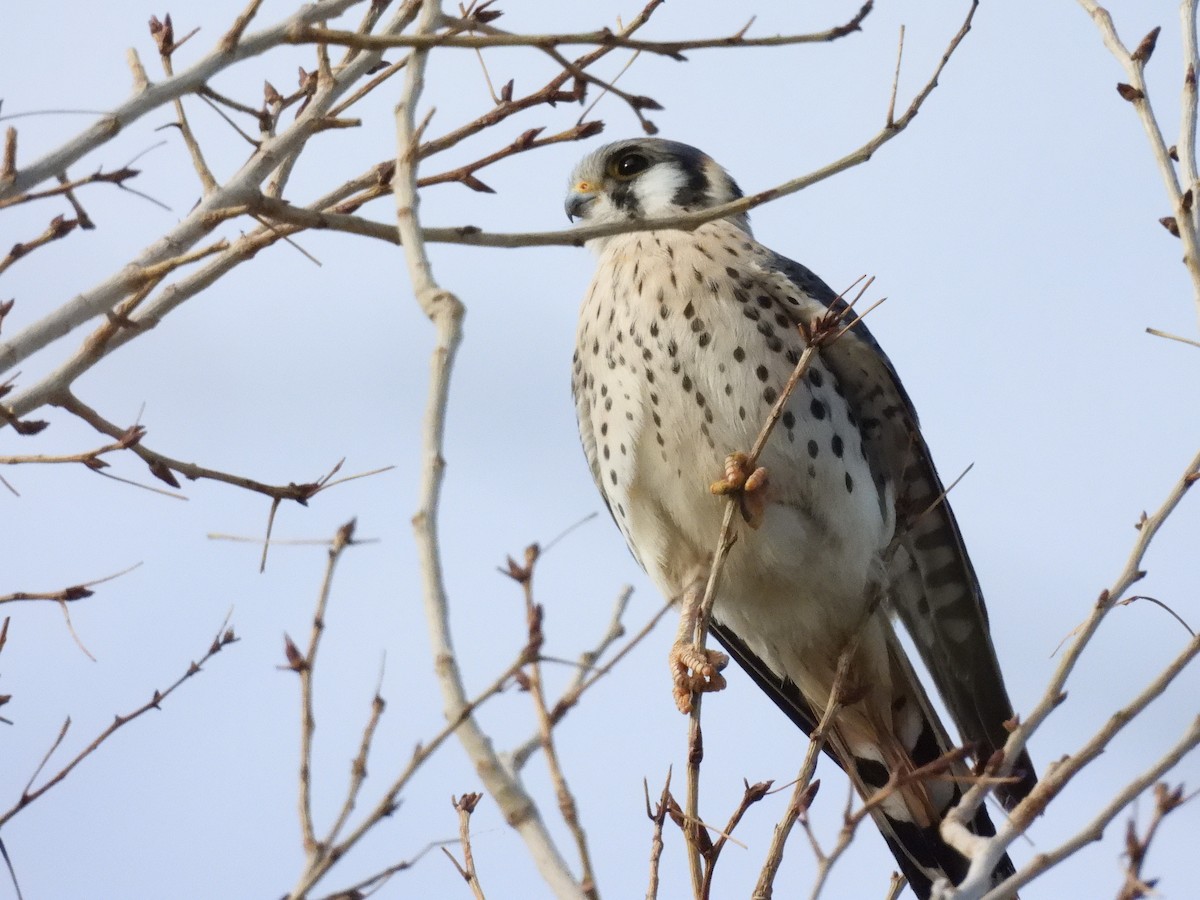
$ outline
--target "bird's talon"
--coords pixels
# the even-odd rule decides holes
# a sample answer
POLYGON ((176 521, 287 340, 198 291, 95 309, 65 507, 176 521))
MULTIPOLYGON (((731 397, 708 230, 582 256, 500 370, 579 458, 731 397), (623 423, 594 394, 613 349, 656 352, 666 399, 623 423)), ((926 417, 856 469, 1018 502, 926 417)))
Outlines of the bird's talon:
POLYGON ((745 481, 743 490, 747 493, 752 493, 760 490, 766 486, 768 479, 767 469, 758 466, 749 476, 745 481))
POLYGON ((751 470, 749 457, 745 453, 738 451, 727 455, 724 466, 724 478, 709 485, 711 493, 719 496, 759 490, 766 482, 766 470, 760 467, 751 470))
POLYGON ((673 694, 677 707, 685 714, 692 712, 692 694, 720 691, 726 687, 726 679, 719 673, 729 664, 729 657, 718 650, 698 647, 685 641, 673 645, 669 658, 673 682, 673 694))

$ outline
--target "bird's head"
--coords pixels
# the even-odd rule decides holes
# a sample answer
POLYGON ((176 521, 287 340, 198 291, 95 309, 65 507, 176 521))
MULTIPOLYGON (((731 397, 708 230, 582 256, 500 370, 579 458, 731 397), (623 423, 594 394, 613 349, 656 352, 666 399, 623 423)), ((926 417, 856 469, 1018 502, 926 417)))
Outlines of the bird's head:
MULTIPOLYGON (((732 178, 709 156, 689 145, 660 139, 637 138, 608 144, 591 153, 578 164, 571 176, 565 207, 570 220, 578 218, 590 225, 663 218, 720 205, 741 197, 742 192, 732 178)), ((748 218, 744 214, 729 218, 749 234, 748 218)))

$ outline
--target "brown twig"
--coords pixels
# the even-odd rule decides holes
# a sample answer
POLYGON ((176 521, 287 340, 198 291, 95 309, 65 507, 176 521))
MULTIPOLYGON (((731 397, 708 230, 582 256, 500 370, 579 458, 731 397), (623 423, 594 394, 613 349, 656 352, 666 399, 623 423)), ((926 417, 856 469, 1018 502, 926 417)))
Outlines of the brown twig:
POLYGON ((91 588, 115 579, 127 574, 140 566, 139 562, 117 573, 87 582, 64 588, 56 591, 42 592, 17 592, 4 595, 0 595, 0 604, 9 602, 42 600, 63 603, 73 602, 93 596, 95 592, 91 588))
POLYGON ((112 723, 103 730, 78 754, 39 787, 34 788, 33 784, 55 751, 61 744, 70 726, 70 718, 67 719, 47 754, 30 779, 20 797, 12 807, 0 814, 0 829, 24 809, 62 781, 84 760, 93 753, 118 730, 153 709, 161 709, 161 704, 185 682, 200 672, 205 664, 227 646, 238 640, 226 619, 206 651, 198 661, 192 662, 184 673, 164 690, 156 690, 148 701, 126 715, 117 715, 112 723))
POLYGON ((302 656, 291 640, 285 636, 285 654, 288 660, 287 667, 299 675, 302 713, 301 722, 301 745, 299 779, 299 812, 304 850, 311 858, 317 849, 312 810, 312 746, 315 727, 313 680, 318 649, 324 632, 327 610, 335 569, 345 549, 353 544, 355 521, 351 520, 339 528, 328 551, 327 563, 312 621, 309 643, 306 651, 302 656))
MULTIPOLYGON (((205 195, 215 193, 220 186, 210 169, 186 116, 181 96, 172 100, 176 113, 178 126, 205 195)), ((150 18, 149 28, 159 50, 160 59, 163 70, 168 78, 175 76, 171 54, 188 39, 195 34, 195 30, 179 41, 175 41, 173 25, 171 17, 168 13, 161 22, 155 15, 150 18)))
MULTIPOLYGON (((672 604, 668 602, 661 607, 636 634, 631 637, 606 664, 597 668, 591 668, 592 663, 581 663, 581 668, 575 679, 562 694, 550 712, 551 723, 556 726, 577 704, 584 693, 605 676, 648 636, 671 608, 672 604)), ((514 769, 518 771, 523 768, 532 754, 541 748, 540 734, 532 737, 514 751, 511 755, 511 762, 514 769)), ((621 596, 626 599, 632 588, 624 588, 621 596)), ((607 642, 607 635, 598 646, 603 647, 607 642)), ((618 598, 618 607, 622 606, 622 598, 618 598)), ((580 660, 587 657, 586 652, 580 660)))
POLYGON ((807 750, 795 782, 790 800, 783 817, 775 826, 769 848, 752 895, 753 900, 767 900, 772 896, 774 880, 781 864, 787 840, 796 822, 804 817, 821 784, 813 780, 820 753, 824 748, 836 718, 845 705, 844 689, 851 665, 856 654, 866 620, 876 610, 873 603, 850 640, 840 653, 830 694, 819 723, 810 735, 807 750))
POLYGON ((1182 785, 1173 788, 1163 781, 1154 787, 1154 810, 1144 834, 1138 835, 1136 818, 1131 817, 1127 825, 1125 841, 1128 862, 1124 882, 1117 896, 1117 900, 1140 900, 1154 892, 1157 879, 1146 879, 1143 875, 1143 868, 1151 845, 1164 818, 1187 801, 1182 785))
POLYGON ((4 257, 0 259, 0 274, 2 274, 18 260, 28 255, 39 248, 54 241, 62 239, 72 232, 81 223, 76 219, 67 219, 62 215, 56 215, 47 227, 41 234, 27 242, 19 242, 13 245, 4 257))
MULTIPOLYGON (((1130 704, 1120 711, 1088 744, 1084 751, 1044 774, 1038 784, 1001 825, 995 837, 986 840, 969 832, 968 824, 989 790, 989 784, 974 784, 944 819, 940 830, 944 839, 972 861, 964 884, 978 896, 991 885, 990 875, 1006 850, 1086 761, 1104 749, 1110 739, 1163 690, 1174 676, 1170 673, 1180 670, 1200 649, 1200 638, 1193 638, 1187 648, 1130 704)), ((1200 454, 1193 458, 1160 507, 1140 522, 1137 539, 1125 564, 1111 587, 1102 591, 1090 614, 1068 647, 1039 702, 1009 735, 992 776, 1007 777, 1033 731, 1067 698, 1064 690, 1067 680, 1105 617, 1132 586, 1146 574, 1140 566, 1153 538, 1200 476, 1200 454)), ((1029 867, 1013 877, 1024 879, 1029 867)), ((1012 886, 1019 887, 1023 879, 1012 886)))
POLYGON ((664 848, 663 829, 670 806, 673 802, 670 792, 671 771, 669 770, 658 802, 652 812, 650 805, 647 782, 643 780, 647 815, 653 824, 649 872, 649 885, 645 900, 657 900, 659 885, 659 871, 662 852, 664 848))
MULTIPOLYGON (((274 502, 293 501, 305 505, 316 494, 349 480, 388 471, 391 467, 385 467, 335 480, 331 477, 341 467, 341 461, 329 472, 316 481, 299 483, 291 482, 285 485, 271 485, 245 477, 208 468, 176 459, 149 449, 140 440, 127 448, 148 464, 151 474, 175 488, 181 487, 175 472, 192 481, 204 479, 224 483, 270 497, 274 502)), ((53 404, 75 415, 99 431, 119 439, 130 431, 111 422, 68 391, 53 404)))
POLYGON ((91 470, 96 471, 107 468, 109 464, 100 458, 106 454, 127 449, 140 441, 145 435, 145 428, 136 425, 130 427, 117 441, 92 450, 71 454, 37 454, 0 456, 0 465, 43 464, 80 464, 91 470))
MULTIPOLYGON (((398 773, 377 803, 358 825, 339 842, 326 847, 318 846, 318 852, 308 859, 297 884, 287 896, 291 900, 306 897, 310 889, 326 875, 334 863, 345 855, 382 820, 395 812, 400 794, 420 769, 444 744, 483 704, 509 687, 518 673, 528 662, 527 648, 522 648, 516 659, 489 685, 465 703, 457 715, 450 718, 445 726, 428 741, 418 744, 405 767, 398 773)), ((367 881, 372 882, 384 876, 380 873, 367 881)))
MULTIPOLYGON (((725 37, 667 41, 650 41, 633 39, 606 28, 590 32, 525 35, 491 31, 481 34, 447 34, 379 36, 312 26, 295 26, 286 37, 286 43, 323 43, 366 49, 410 48, 427 50, 438 48, 534 47, 540 49, 574 45, 598 45, 603 47, 636 50, 669 57, 681 62, 683 51, 702 49, 758 48, 829 42, 860 30, 861 23, 873 8, 873 2, 867 2, 847 23, 819 32, 751 38, 739 32, 725 37)), ((448 19, 447 24, 467 24, 448 19)))
POLYGON ((717 863, 721 853, 739 823, 750 807, 764 798, 772 787, 773 781, 759 782, 754 784, 744 781, 744 790, 742 798, 722 831, 705 856, 705 868, 702 887, 702 897, 710 898, 712 889, 712 881, 717 863))
POLYGON ((482 797, 481 793, 468 793, 456 798, 452 798, 452 804, 458 813, 460 842, 465 861, 460 865, 446 847, 442 847, 443 851, 470 886, 476 900, 486 900, 478 879, 471 847, 469 823, 471 815, 482 797))
MULTIPOLYGON (((42 199, 59 196, 70 197, 76 189, 92 184, 113 184, 120 187, 127 181, 139 175, 141 171, 125 166, 119 169, 108 172, 101 170, 83 178, 68 180, 63 176, 58 187, 21 194, 0 200, 0 210, 14 206, 42 199)), ((80 221, 80 225, 86 229, 92 227, 89 219, 85 225, 86 214, 80 221)))
POLYGON ((524 671, 525 685, 533 701, 538 722, 540 740, 562 818, 573 838, 579 855, 581 870, 580 887, 585 897, 598 900, 598 893, 587 838, 578 814, 577 804, 567 782, 553 736, 554 723, 546 701, 540 659, 544 635, 542 624, 545 610, 533 600, 533 574, 541 551, 536 543, 526 548, 523 565, 519 565, 510 556, 507 574, 522 586, 528 630, 528 646, 530 650, 530 663, 524 671))

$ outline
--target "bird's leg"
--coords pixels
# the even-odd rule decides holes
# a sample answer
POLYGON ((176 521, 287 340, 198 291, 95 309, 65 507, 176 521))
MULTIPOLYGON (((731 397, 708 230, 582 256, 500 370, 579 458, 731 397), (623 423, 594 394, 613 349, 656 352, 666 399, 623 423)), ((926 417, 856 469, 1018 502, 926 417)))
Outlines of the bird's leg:
POLYGON ((729 657, 718 650, 697 646, 696 633, 707 579, 702 577, 694 580, 684 592, 681 601, 681 617, 676 639, 669 654, 669 664, 672 674, 674 699, 680 711, 688 715, 692 709, 692 697, 694 693, 713 692, 725 689, 726 682, 720 671, 728 665, 729 657))
POLYGON ((736 495, 743 518, 755 530, 761 523, 765 506, 768 478, 767 469, 760 467, 751 468, 751 462, 746 453, 735 452, 726 456, 724 477, 710 485, 710 490, 715 496, 736 495))

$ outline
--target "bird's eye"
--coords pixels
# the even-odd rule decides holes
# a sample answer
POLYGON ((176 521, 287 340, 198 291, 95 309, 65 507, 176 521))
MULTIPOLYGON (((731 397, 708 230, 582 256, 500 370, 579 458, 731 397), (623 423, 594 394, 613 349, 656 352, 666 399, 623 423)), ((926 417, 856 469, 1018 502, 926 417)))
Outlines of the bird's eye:
POLYGON ((611 174, 618 178, 629 179, 649 168, 650 160, 642 154, 637 152, 631 152, 618 157, 610 166, 611 174))

